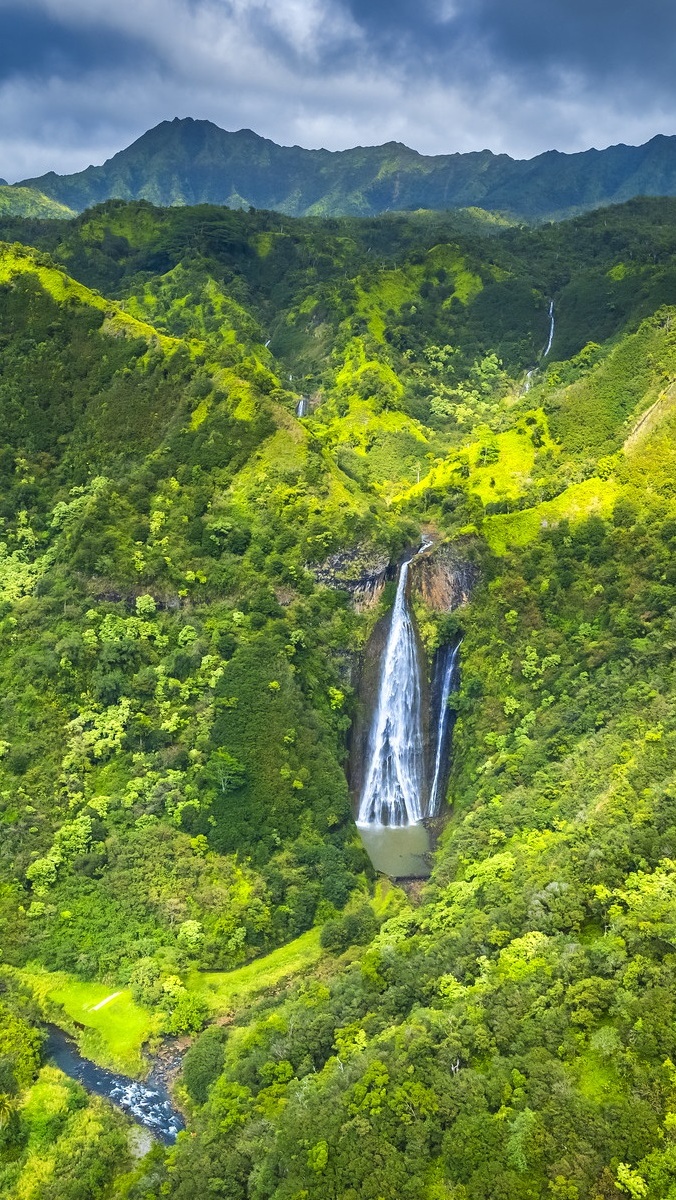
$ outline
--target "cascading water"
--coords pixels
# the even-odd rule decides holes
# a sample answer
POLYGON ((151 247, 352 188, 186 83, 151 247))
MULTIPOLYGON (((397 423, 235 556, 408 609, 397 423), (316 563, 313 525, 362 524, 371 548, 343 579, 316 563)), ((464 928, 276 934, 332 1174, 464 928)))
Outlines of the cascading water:
POLYGON ((549 355, 553 341, 555 328, 554 301, 550 299, 548 314, 550 323, 548 341, 542 357, 545 358, 549 355))
POLYGON ((296 406, 295 415, 299 418, 305 418, 309 413, 309 399, 306 397, 301 397, 296 406))
POLYGON ((365 828, 413 825, 421 821, 424 814, 424 757, 420 679, 417 642, 406 596, 409 566, 407 561, 401 566, 390 628, 383 659, 378 701, 369 741, 368 764, 357 819, 357 825, 365 828))
MULTIPOLYGON (((552 347, 555 330, 555 316, 554 301, 550 299, 548 311, 549 326, 549 330, 547 343, 541 355, 541 361, 548 357, 552 347)), ((521 390, 521 395, 525 395, 530 391, 535 377, 538 373, 538 367, 534 367, 526 372, 525 378, 521 390)))
POLYGON ((433 817, 438 811, 442 797, 440 793, 443 777, 444 756, 447 749, 451 714, 448 705, 449 698, 455 681, 457 662, 461 643, 457 643, 447 655, 443 670, 439 701, 439 714, 437 726, 434 771, 428 806, 428 814, 433 817))

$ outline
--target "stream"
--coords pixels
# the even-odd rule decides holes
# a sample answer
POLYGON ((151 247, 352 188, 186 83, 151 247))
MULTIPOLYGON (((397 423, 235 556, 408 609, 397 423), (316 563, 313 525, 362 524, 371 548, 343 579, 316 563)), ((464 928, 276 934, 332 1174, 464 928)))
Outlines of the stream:
POLYGON ((162 1082, 151 1075, 145 1083, 113 1072, 99 1066, 80 1054, 74 1042, 59 1027, 48 1025, 47 1055, 63 1073, 76 1080, 89 1092, 104 1097, 166 1145, 174 1144, 179 1131, 185 1128, 183 1117, 173 1106, 168 1091, 162 1082))

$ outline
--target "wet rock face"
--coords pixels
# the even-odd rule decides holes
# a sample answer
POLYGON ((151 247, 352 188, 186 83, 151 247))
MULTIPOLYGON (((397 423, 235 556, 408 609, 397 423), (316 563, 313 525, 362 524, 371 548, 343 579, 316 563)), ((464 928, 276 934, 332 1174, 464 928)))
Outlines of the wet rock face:
POLYGON ((316 580, 324 585, 349 592, 358 611, 364 611, 378 602, 389 573, 389 559, 386 554, 368 547, 358 547, 353 550, 339 551, 332 555, 322 564, 313 571, 316 580))
POLYGON ((478 569, 470 562, 461 558, 453 547, 443 545, 419 557, 412 565, 412 584, 414 588, 429 607, 440 612, 449 612, 468 602, 478 578, 478 569))

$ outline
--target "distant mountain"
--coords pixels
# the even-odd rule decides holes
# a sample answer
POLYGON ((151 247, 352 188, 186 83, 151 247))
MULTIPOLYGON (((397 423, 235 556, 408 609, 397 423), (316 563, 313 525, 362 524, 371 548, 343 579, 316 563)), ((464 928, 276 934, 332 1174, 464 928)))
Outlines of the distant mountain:
POLYGON ((4 216, 39 218, 54 218, 67 219, 75 215, 74 210, 33 188, 22 186, 10 186, 0 180, 0 215, 4 216))
POLYGON ((187 119, 161 123, 102 165, 63 177, 52 173, 22 183, 77 211, 111 198, 144 199, 161 206, 207 203, 277 210, 292 215, 373 215, 390 210, 443 209, 471 206, 506 212, 528 219, 558 218, 642 195, 676 195, 676 137, 658 136, 639 148, 624 145, 572 154, 549 151, 526 161, 487 151, 426 157, 397 142, 336 152, 280 146, 250 131, 227 132, 210 122, 187 119))

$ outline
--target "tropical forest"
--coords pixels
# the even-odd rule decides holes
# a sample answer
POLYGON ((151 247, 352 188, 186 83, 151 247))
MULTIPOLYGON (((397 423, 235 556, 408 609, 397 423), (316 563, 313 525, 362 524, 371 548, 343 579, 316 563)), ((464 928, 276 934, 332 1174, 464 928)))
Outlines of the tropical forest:
POLYGON ((248 204, 155 206, 146 199, 110 198, 78 213, 30 187, 0 191, 0 1198, 18 1200, 675 1200, 676 1186, 676 199, 638 198, 541 223, 478 207, 352 215, 290 215, 248 204))

